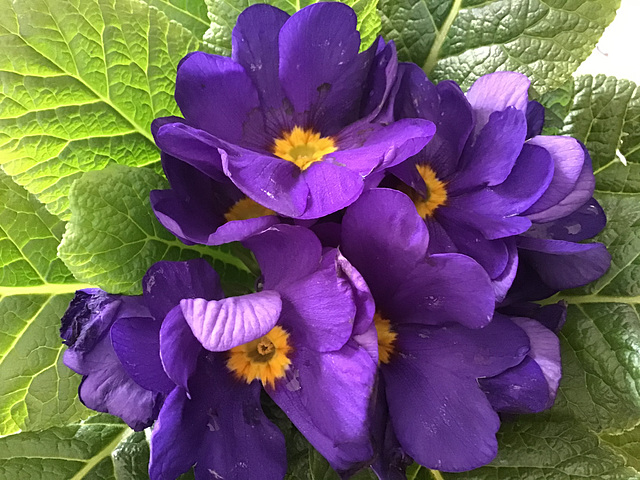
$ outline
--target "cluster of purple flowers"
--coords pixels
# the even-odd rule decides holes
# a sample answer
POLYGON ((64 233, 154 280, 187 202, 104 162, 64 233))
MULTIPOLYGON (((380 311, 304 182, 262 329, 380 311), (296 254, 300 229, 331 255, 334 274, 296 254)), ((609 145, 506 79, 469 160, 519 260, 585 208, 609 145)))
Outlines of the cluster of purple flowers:
POLYGON ((361 53, 354 11, 341 3, 318 3, 290 16, 276 8, 257 4, 243 11, 233 32, 232 58, 194 52, 180 62, 175 96, 184 117, 157 118, 152 127, 171 189, 151 192, 152 208, 162 224, 184 242, 211 245, 240 241, 253 252, 262 274, 255 293, 225 298, 216 272, 203 260, 156 263, 142 281, 142 297, 112 295, 97 289, 79 291, 62 320, 62 336, 68 346, 64 362, 83 377, 79 397, 91 409, 116 415, 137 430, 152 426, 150 478, 174 479, 195 465, 196 479, 283 479, 287 468, 284 436, 263 413, 260 396, 264 390, 296 427, 344 478, 370 465, 381 479, 401 479, 409 462, 444 471, 462 471, 485 465, 496 456, 500 413, 536 413, 553 405, 561 374, 558 332, 567 310, 563 302, 542 306, 531 302, 592 281, 606 272, 611 258, 601 243, 577 243, 595 235, 605 226, 605 214, 593 198, 594 178, 588 151, 574 138, 541 136, 544 108, 528 99, 529 79, 518 73, 502 72, 480 77, 465 95, 454 82, 431 83, 416 65, 398 63, 394 44, 379 40, 361 53))

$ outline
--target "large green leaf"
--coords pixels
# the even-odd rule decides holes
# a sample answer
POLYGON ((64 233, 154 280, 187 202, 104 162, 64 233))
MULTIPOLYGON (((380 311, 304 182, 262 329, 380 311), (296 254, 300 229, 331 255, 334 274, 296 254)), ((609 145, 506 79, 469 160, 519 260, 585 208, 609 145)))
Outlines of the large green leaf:
POLYGON ((209 21, 207 13, 207 7, 204 0, 143 0, 147 3, 163 12, 169 19, 176 21, 192 32, 199 40, 209 27, 209 21))
POLYGON ((114 165, 104 170, 85 173, 73 186, 70 195, 72 216, 59 249, 59 255, 77 279, 95 284, 112 293, 141 293, 141 279, 148 268, 155 262, 161 260, 176 261, 199 257, 207 258, 225 281, 251 286, 253 282, 248 270, 240 260, 230 253, 230 246, 210 247, 198 245, 186 246, 164 229, 154 216, 149 199, 149 192, 153 189, 168 188, 167 181, 151 170, 114 165))
POLYGON ((64 227, 63 221, 51 214, 31 195, 0 171, 0 246, 0 436, 21 430, 35 430, 77 419, 87 412, 77 399, 77 390, 80 378, 62 364, 63 346, 59 336, 60 320, 75 290, 86 286, 77 283, 63 264, 55 255, 64 227))
POLYGON ((193 34, 157 10, 138 0, 0 0, 0 149, 0 163, 6 172, 43 202, 51 212, 68 219, 68 192, 73 182, 85 171, 100 169, 111 163, 139 166, 155 163, 160 159, 149 129, 153 117, 175 114, 177 110, 173 96, 176 69, 180 59, 199 44, 193 34))
MULTIPOLYGON (((242 0, 231 2, 224 0, 205 0, 208 8, 211 25, 203 37, 204 45, 214 53, 230 56, 231 52, 231 34, 239 14, 248 6, 259 3, 266 3, 279 8, 292 15, 304 7, 319 1, 320 0, 242 0)), ((380 17, 376 9, 379 0, 346 0, 342 2, 354 8, 358 18, 358 29, 361 35, 361 49, 369 47, 379 32, 381 24, 380 17)))
POLYGON ((479 76, 498 70, 510 70, 522 72, 531 77, 535 88, 542 92, 550 88, 555 88, 567 81, 579 65, 591 53, 604 29, 613 19, 621 0, 380 0, 379 9, 382 15, 382 33, 387 39, 396 41, 401 59, 421 65, 434 81, 453 79, 467 88, 479 76))
POLYGON ((64 480, 98 479, 105 480, 128 480, 148 478, 147 469, 149 454, 149 448, 144 432, 134 432, 118 419, 107 415, 98 415, 86 421, 65 426, 52 428, 39 432, 27 432, 0 438, 0 475, 5 479, 64 480))

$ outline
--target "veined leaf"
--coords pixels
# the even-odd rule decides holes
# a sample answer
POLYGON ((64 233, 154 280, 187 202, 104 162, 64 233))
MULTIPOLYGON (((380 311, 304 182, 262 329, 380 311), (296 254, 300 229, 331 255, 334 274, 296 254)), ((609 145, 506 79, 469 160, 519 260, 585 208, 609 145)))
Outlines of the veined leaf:
POLYGON ((200 44, 193 34, 157 10, 138 0, 0 0, 0 156, 0 163, 5 172, 39 199, 53 213, 68 219, 68 192, 73 182, 85 171, 101 169, 111 163, 141 166, 155 163, 160 159, 149 129, 151 121, 156 117, 178 112, 173 96, 176 68, 181 58, 200 44))
POLYGON ((382 16, 382 33, 385 38, 396 42, 400 58, 421 65, 433 81, 453 79, 465 88, 482 75, 499 70, 518 71, 528 75, 539 92, 562 85, 592 51, 605 28, 613 20, 620 0, 380 0, 379 9, 382 16))
MULTIPOLYGON (((229 56, 231 55, 231 35, 238 16, 248 6, 259 3, 266 3, 281 9, 291 15, 308 5, 315 3, 320 0, 268 0, 264 1, 256 0, 241 0, 234 2, 228 2, 224 0, 205 0, 208 7, 211 24, 203 39, 204 45, 213 53, 229 56)), ((345 0, 342 2, 353 8, 358 18, 358 23, 357 27, 361 35, 361 50, 370 46, 380 31, 381 23, 380 17, 376 9, 379 0, 345 0)))
POLYGON ((128 480, 148 478, 147 469, 149 454, 149 449, 144 432, 134 432, 117 418, 102 414, 91 418, 86 421, 60 427, 55 427, 39 432, 27 432, 11 435, 0 439, 0 471, 4 478, 43 480, 74 480, 91 479, 114 480, 128 480))
POLYGON ((209 27, 209 20, 207 14, 207 7, 204 0, 144 0, 145 2, 161 11, 170 19, 176 21, 193 33, 196 38, 200 39, 209 27))
POLYGON ((111 293, 141 294, 141 279, 148 268, 158 260, 185 260, 202 256, 209 260, 225 282, 253 285, 253 281, 246 266, 231 253, 231 246, 209 247, 200 245, 186 246, 167 231, 155 218, 149 200, 149 192, 153 189, 169 188, 166 181, 151 170, 114 165, 102 171, 88 172, 74 184, 70 195, 72 216, 59 249, 59 255, 77 279, 97 285, 111 293))
POLYGON ((88 412, 77 399, 77 390, 80 378, 62 364, 63 346, 59 336, 60 320, 75 290, 87 286, 78 283, 55 254, 64 226, 60 219, 48 213, 38 201, 4 174, 0 174, 0 240, 0 435, 6 435, 17 431, 41 429, 79 419, 88 412))

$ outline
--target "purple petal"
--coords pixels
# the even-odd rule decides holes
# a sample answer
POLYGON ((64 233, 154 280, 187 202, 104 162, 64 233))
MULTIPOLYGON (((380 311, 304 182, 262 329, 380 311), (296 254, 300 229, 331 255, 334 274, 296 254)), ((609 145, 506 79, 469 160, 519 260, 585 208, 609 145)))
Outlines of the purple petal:
MULTIPOLYGON (((184 119, 171 123, 162 123, 155 131, 154 138, 157 145, 164 153, 182 161, 196 169, 212 179, 222 182, 226 180, 223 172, 221 159, 218 149, 221 145, 220 141, 205 131, 196 129, 184 123, 184 119)), ((175 179, 171 171, 165 171, 173 187, 175 179)))
POLYGON ((84 355, 82 367, 86 373, 79 387, 79 396, 84 405, 93 410, 111 414, 119 417, 133 429, 139 431, 151 425, 155 419, 163 398, 161 393, 150 391, 140 386, 128 376, 115 353, 109 337, 105 336, 91 350, 84 355))
POLYGON ((448 185, 448 190, 452 195, 482 185, 494 186, 503 183, 509 176, 522 149, 526 134, 526 120, 524 114, 512 107, 505 110, 491 114, 487 123, 478 134, 475 142, 465 148, 461 158, 459 174, 453 178, 448 185))
MULTIPOLYGON (((345 279, 348 283, 352 291, 356 307, 356 313, 353 325, 353 333, 356 335, 364 334, 370 327, 373 321, 373 317, 375 312, 375 306, 373 298, 367 285, 364 279, 358 271, 349 263, 347 259, 338 252, 335 259, 338 276, 345 279)), ((333 256, 325 254, 323 260, 331 260, 333 256)), ((377 348, 374 356, 377 360, 377 348)))
POLYGON ((420 464, 430 468, 446 471, 463 471, 478 467, 491 461, 497 452, 496 434, 500 421, 476 381, 477 377, 497 374, 521 362, 529 349, 528 339, 524 331, 512 323, 498 317, 483 329, 474 330, 453 324, 445 328, 413 325, 397 326, 396 350, 399 354, 382 367, 390 416, 397 437, 404 450, 420 464))
POLYGON ((304 8, 290 18, 280 30, 279 39, 280 60, 279 75, 282 86, 295 111, 299 113, 306 113, 306 123, 318 130, 325 136, 335 134, 341 129, 357 119, 363 90, 374 51, 369 51, 358 54, 360 43, 360 36, 356 28, 356 15, 350 7, 339 3, 321 3, 304 8))
POLYGON ((224 297, 217 272, 203 259, 194 259, 183 262, 160 261, 151 266, 145 275, 142 282, 143 294, 144 299, 155 319, 160 322, 165 318, 169 311, 179 304, 182 299, 189 298, 201 298, 209 300, 219 299, 224 297))
POLYGON ((316 236, 309 230, 300 226, 285 225, 281 224, 270 228, 263 232, 244 241, 243 245, 254 253, 264 278, 264 288, 270 290, 279 290, 313 273, 319 268, 322 254, 322 246, 316 236), (296 261, 290 261, 293 257, 296 261))
POLYGON ((339 165, 335 159, 331 162, 327 160, 315 163, 302 173, 302 177, 308 188, 309 196, 305 212, 296 218, 305 219, 313 219, 322 217, 338 211, 354 202, 360 195, 364 186, 363 177, 346 167, 347 163, 339 165))
POLYGON ((323 268, 304 278, 280 290, 283 300, 282 314, 279 319, 283 326, 294 335, 294 343, 303 345, 314 350, 324 352, 338 350, 343 347, 350 338, 354 328, 354 323, 357 311, 355 301, 353 287, 349 279, 344 277, 338 263, 338 251, 334 249, 325 254, 326 261, 323 261, 323 268))
POLYGON ((208 301, 201 298, 181 300, 180 305, 184 316, 194 335, 206 350, 213 351, 225 351, 237 346, 254 340, 268 333, 275 325, 280 315, 282 304, 279 293, 267 289, 259 292, 241 296, 208 301))
POLYGON ((519 261, 517 245, 515 238, 511 238, 509 239, 505 239, 505 245, 507 246, 508 256, 508 260, 504 270, 500 275, 492 279, 492 284, 496 298, 496 302, 502 302, 513 284, 518 272, 519 261))
POLYGON ((538 305, 540 304, 528 302, 515 304, 500 308, 500 312, 506 315, 520 317, 525 317, 534 319, 550 330, 556 333, 560 331, 565 322, 567 313, 567 303, 563 300, 556 303, 542 306, 538 305))
POLYGON ((570 137, 552 136, 538 136, 528 141, 528 145, 535 145, 543 148, 552 156, 554 167, 553 179, 545 193, 536 203, 527 210, 526 214, 534 214, 548 209, 556 205, 569 195, 574 189, 585 162, 585 156, 583 148, 578 141, 570 137))
POLYGON ((233 143, 240 143, 243 138, 243 130, 250 113, 257 110, 259 106, 257 91, 245 69, 230 58, 199 52, 195 52, 182 62, 178 70, 176 81, 176 101, 187 122, 194 127, 233 143))
POLYGON ((453 322, 473 328, 481 328, 489 323, 493 315, 495 300, 490 280, 483 268, 470 258, 459 254, 438 254, 429 256, 425 262, 406 272, 406 278, 400 285, 389 302, 389 311, 385 311, 394 324, 407 323, 414 323, 430 325, 440 325, 453 322), (464 282, 459 281, 464 277, 464 282))
POLYGON ((198 357, 203 350, 202 346, 195 337, 185 319, 179 304, 168 313, 162 325, 159 336, 161 357, 163 367, 168 377, 177 385, 188 392, 189 390, 189 380, 196 369, 198 357))
MULTIPOLYGON (((554 176, 552 159, 546 149, 530 144, 525 144, 511 172, 505 181, 493 187, 487 187, 471 193, 452 198, 451 203, 459 208, 470 210, 474 212, 509 217, 521 214, 542 197, 547 195, 554 176)), ((499 238, 491 235, 486 238, 499 238)))
POLYGON ((424 163, 430 165, 440 178, 446 178, 454 172, 466 141, 473 128, 473 115, 471 107, 457 84, 449 81, 440 82, 436 87, 429 81, 422 69, 413 64, 401 64, 401 70, 403 71, 402 82, 396 101, 395 112, 399 118, 422 118, 434 122, 436 126, 436 134, 427 146, 418 156, 415 163, 424 163))
POLYGON ((543 238, 576 242, 585 240, 593 237, 602 231, 606 224, 606 216, 604 211, 597 201, 592 197, 587 203, 569 215, 547 223, 534 223, 531 229, 527 231, 526 236, 544 239, 543 238))
POLYGON ((583 150, 585 154, 585 161, 579 176, 572 191, 563 199, 557 204, 551 207, 546 210, 528 215, 533 222, 540 223, 549 222, 567 216, 582 206, 592 197, 595 186, 595 177, 593 173, 591 160, 585 147, 583 145, 583 150))
POLYGON ((260 404, 260 387, 258 382, 249 385, 236 381, 227 370, 221 357, 215 356, 211 358, 201 358, 197 374, 192 382, 191 399, 182 388, 177 387, 167 399, 152 433, 151 446, 150 479, 155 480, 175 478, 189 469, 195 463, 196 478, 211 478, 216 476, 229 479, 263 478, 269 480, 282 480, 286 471, 286 460, 284 439, 280 431, 264 416, 260 404))
POLYGON ((307 199, 309 195, 309 188, 300 172, 300 168, 292 162, 270 156, 245 151, 239 152, 222 152, 222 162, 225 173, 241 191, 260 204, 285 216, 296 217, 303 215, 307 207, 307 199))
POLYGON ((354 123, 339 133, 336 140, 341 149, 324 157, 326 161, 345 165, 364 176, 376 171, 396 165, 421 151, 435 134, 435 126, 431 121, 420 119, 402 119, 385 126, 362 122, 354 123))
POLYGON ((531 226, 530 220, 516 215, 512 216, 507 216, 500 211, 492 208, 480 208, 477 210, 473 210, 468 207, 471 205, 475 206, 474 198, 491 197, 499 202, 505 200, 495 195, 488 194, 484 196, 481 191, 476 194, 466 195, 462 197, 457 197, 450 202, 451 206, 441 207, 438 218, 446 217, 446 224, 455 224, 460 228, 468 227, 481 233, 484 238, 488 240, 493 240, 508 237, 526 232, 531 226))
POLYGON ((136 318, 119 318, 113 325, 110 331, 110 336, 113 348, 124 370, 137 384, 150 391, 169 394, 175 385, 167 376, 163 368, 160 356, 160 323, 152 318, 138 317, 136 318))
POLYGON ((361 117, 371 122, 382 110, 393 88, 398 69, 398 64, 396 48, 394 42, 392 41, 385 45, 382 37, 378 37, 369 49, 375 49, 376 53, 370 73, 364 91, 368 92, 368 96, 363 99, 363 107, 361 111, 361 117))
POLYGON ((467 99, 473 108, 476 120, 476 133, 487 124, 492 113, 512 107, 526 115, 528 104, 528 92, 530 85, 530 80, 524 75, 519 73, 502 71, 482 76, 472 85, 466 95, 467 99))
POLYGON ((269 5, 260 4, 250 6, 241 12, 234 27, 232 37, 232 59, 243 67, 256 88, 263 110, 283 108, 284 94, 278 76, 279 54, 278 38, 281 28, 289 18, 288 14, 279 9, 269 5))
POLYGON ((528 318, 513 318, 512 321, 526 332, 530 340, 531 348, 527 357, 521 364, 506 371, 495 377, 478 380, 496 410, 513 413, 536 413, 551 407, 555 399, 561 375, 560 346, 556 335, 536 321, 528 318))
POLYGON ((436 218, 438 222, 445 230, 448 236, 454 243, 458 252, 470 256, 480 264, 487 272, 492 279, 499 277, 504 271, 509 261, 509 252, 506 244, 505 239, 487 240, 482 233, 477 230, 476 225, 472 226, 459 222, 455 215, 449 215, 449 213, 456 213, 445 207, 440 207, 436 214, 436 218))
POLYGON ((418 214, 411 200, 402 192, 386 189, 373 189, 363 193, 359 200, 348 208, 344 216, 342 226, 342 251, 351 264, 359 271, 367 282, 375 299, 380 299, 390 296, 406 277, 407 272, 411 271, 417 263, 425 258, 428 245, 428 232, 424 221, 418 214))
POLYGON ((519 237, 518 244, 520 258, 532 266, 545 284, 554 289, 561 290, 583 286, 601 277, 609 268, 611 261, 611 257, 605 246, 599 243, 578 244, 571 242, 519 237))
POLYGON ((532 100, 528 102, 526 114, 527 122, 527 139, 532 138, 541 134, 544 126, 545 114, 545 109, 539 102, 532 100))
POLYGON ((317 353, 304 348, 297 349, 286 379, 267 391, 300 431, 319 452, 327 459, 333 468, 339 471, 351 471, 369 461, 373 454, 369 438, 369 404, 376 373, 377 365, 365 349, 357 347, 354 342, 350 342, 339 351, 327 353, 317 353))

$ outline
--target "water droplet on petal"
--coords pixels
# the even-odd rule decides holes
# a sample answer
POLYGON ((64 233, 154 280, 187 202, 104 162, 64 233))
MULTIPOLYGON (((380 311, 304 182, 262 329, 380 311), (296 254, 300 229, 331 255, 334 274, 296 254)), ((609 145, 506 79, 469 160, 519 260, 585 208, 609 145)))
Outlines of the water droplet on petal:
POLYGON ((291 372, 287 377, 288 380, 285 386, 288 390, 293 392, 298 391, 301 389, 301 385, 299 379, 299 370, 295 369, 291 371, 291 372))

